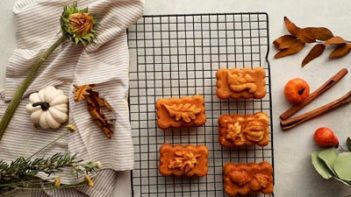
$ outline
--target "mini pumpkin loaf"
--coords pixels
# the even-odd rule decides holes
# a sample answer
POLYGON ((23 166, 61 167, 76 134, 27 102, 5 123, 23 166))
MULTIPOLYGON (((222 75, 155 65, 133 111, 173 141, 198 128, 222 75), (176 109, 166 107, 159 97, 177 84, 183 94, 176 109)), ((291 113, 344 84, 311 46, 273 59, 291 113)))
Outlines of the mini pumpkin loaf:
POLYGON ((248 99, 252 98, 259 99, 263 98, 266 94, 265 83, 265 72, 263 68, 258 68, 250 69, 246 68, 242 69, 228 69, 222 68, 217 71, 216 75, 217 81, 216 86, 217 84, 217 96, 221 99, 248 99))
POLYGON ((224 187, 225 191, 229 196, 244 195, 260 193, 269 194, 273 193, 273 169, 271 164, 265 161, 260 163, 251 163, 247 164, 241 163, 237 164, 231 163, 226 163, 224 166, 224 187))
POLYGON ((248 146, 256 144, 260 146, 266 146, 269 142, 269 130, 268 132, 269 120, 268 115, 262 112, 257 113, 252 115, 221 115, 218 120, 219 126, 219 140, 220 144, 226 147, 239 147, 248 146))
POLYGON ((163 144, 160 149, 160 165, 159 170, 162 175, 168 176, 172 175, 179 176, 206 176, 208 172, 208 148, 203 145, 193 146, 195 145, 177 145, 163 144))
POLYGON ((199 126, 204 125, 206 121, 205 109, 204 104, 204 100, 202 96, 196 95, 191 97, 186 97, 165 99, 161 99, 157 100, 156 105, 157 114, 158 120, 157 118, 158 127, 163 129, 184 127, 199 126))

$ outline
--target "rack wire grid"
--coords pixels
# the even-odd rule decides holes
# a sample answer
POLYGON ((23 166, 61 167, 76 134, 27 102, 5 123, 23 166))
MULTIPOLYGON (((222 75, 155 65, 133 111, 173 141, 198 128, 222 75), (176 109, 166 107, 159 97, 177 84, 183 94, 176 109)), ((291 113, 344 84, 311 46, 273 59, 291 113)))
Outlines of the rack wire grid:
MULTIPOLYGON (((130 77, 130 115, 133 139, 135 147, 135 169, 132 173, 133 196, 225 196, 223 181, 223 165, 227 162, 254 162, 267 161, 273 164, 273 142, 272 127, 270 127, 270 143, 263 148, 257 146, 241 149, 233 149, 223 148, 218 141, 218 117, 222 114, 250 114, 262 111, 272 116, 272 111, 270 77, 270 69, 267 57, 269 51, 268 18, 267 13, 230 13, 224 14, 159 15, 145 16, 127 31, 131 58, 130 77), (208 172, 207 177, 166 177, 161 175, 158 170, 159 158, 159 148, 163 143, 178 144, 205 144, 209 149, 208 172), (266 82, 267 93, 265 98, 258 100, 220 100, 216 95, 216 71, 221 67, 233 68, 254 67, 263 67, 266 72, 266 82), (197 94, 204 95, 207 121, 203 127, 160 130, 157 126, 157 118, 155 108, 156 100, 160 98, 178 97, 197 94)), ((257 196, 274 196, 260 194, 257 196)))

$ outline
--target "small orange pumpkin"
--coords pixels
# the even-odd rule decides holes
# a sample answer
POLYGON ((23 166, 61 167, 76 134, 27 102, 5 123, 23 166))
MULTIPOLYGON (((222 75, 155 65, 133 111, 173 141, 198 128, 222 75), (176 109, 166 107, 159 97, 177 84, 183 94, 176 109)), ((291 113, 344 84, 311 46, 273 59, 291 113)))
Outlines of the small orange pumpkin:
POLYGON ((287 84, 285 86, 285 91, 284 91, 286 99, 291 103, 293 104, 297 104, 302 103, 305 99, 309 97, 310 92, 310 88, 308 83, 304 80, 300 78, 296 78, 289 80, 287 84))

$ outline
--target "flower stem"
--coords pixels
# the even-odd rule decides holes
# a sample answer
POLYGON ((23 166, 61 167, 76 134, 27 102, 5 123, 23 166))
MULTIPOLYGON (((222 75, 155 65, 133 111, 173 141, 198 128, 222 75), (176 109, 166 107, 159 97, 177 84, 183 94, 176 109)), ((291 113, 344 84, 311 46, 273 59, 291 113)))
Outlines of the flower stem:
POLYGON ((27 76, 22 83, 17 89, 14 96, 8 106, 1 120, 0 125, 0 141, 12 118, 18 106, 19 105, 24 94, 27 89, 32 82, 36 75, 40 67, 43 63, 52 53, 57 47, 65 41, 66 38, 63 34, 52 46, 39 56, 36 60, 32 65, 29 71, 27 76))
POLYGON ((27 159, 30 159, 34 156, 42 151, 51 145, 55 143, 62 138, 68 135, 69 133, 67 132, 61 135, 53 141, 48 144, 33 154, 27 159))

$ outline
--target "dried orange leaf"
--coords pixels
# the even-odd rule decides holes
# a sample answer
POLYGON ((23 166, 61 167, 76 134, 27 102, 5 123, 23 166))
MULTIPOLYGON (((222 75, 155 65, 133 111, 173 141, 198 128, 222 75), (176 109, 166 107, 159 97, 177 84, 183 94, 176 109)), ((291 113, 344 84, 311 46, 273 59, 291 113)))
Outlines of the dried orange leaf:
POLYGON ((302 62, 302 67, 304 66, 314 59, 318 57, 323 53, 325 49, 325 45, 323 44, 318 44, 316 45, 312 48, 308 54, 304 59, 302 62))
POLYGON ((284 17, 284 22, 287 29, 292 35, 297 36, 298 31, 301 29, 298 27, 286 17, 284 17))
POLYGON ((90 114, 93 120, 96 120, 101 123, 105 123, 106 122, 100 111, 99 112, 96 108, 92 107, 91 108, 89 111, 90 114))
POLYGON ((335 48, 331 53, 329 57, 329 59, 335 59, 343 57, 349 53, 351 49, 350 45, 346 44, 342 44, 344 45, 341 45, 335 48))
POLYGON ((346 42, 344 39, 338 36, 334 36, 336 37, 333 37, 329 39, 325 42, 325 45, 338 45, 345 44, 346 42))
POLYGON ((104 98, 100 98, 99 93, 93 90, 94 84, 90 84, 92 85, 86 85, 78 86, 74 85, 75 89, 75 91, 74 100, 77 101, 86 100, 87 104, 87 108, 90 115, 92 119, 98 126, 108 139, 111 139, 113 132, 112 127, 113 129, 113 126, 106 117, 102 110, 103 106, 104 107, 110 111, 112 111, 112 107, 111 106, 104 98))
POLYGON ((112 106, 108 103, 106 99, 100 98, 99 97, 98 102, 101 108, 102 107, 106 107, 106 109, 109 109, 107 110, 112 111, 112 106))
POLYGON ((289 48, 291 46, 296 42, 300 42, 297 40, 296 41, 296 37, 291 35, 286 35, 282 36, 276 39, 273 43, 276 48, 280 50, 289 48))
POLYGON ((275 54, 274 58, 280 58, 291 55, 295 54, 299 52, 304 48, 305 44, 305 43, 299 41, 295 43, 289 48, 280 50, 277 54, 275 54))
POLYGON ((113 131, 111 127, 109 126, 104 126, 102 129, 103 132, 109 140, 110 139, 112 138, 113 131))
POLYGON ((91 88, 95 86, 92 84, 90 85, 83 85, 81 86, 73 85, 75 89, 74 96, 74 101, 78 102, 87 98, 87 97, 90 93, 88 92, 93 89, 91 88))
POLYGON ((91 100, 90 101, 92 101, 92 98, 94 100, 99 107, 105 107, 107 110, 112 111, 112 106, 108 103, 106 99, 99 97, 99 93, 95 91, 91 91, 91 95, 90 93, 91 100))
POLYGON ((88 99, 87 97, 88 110, 90 114, 92 119, 98 126, 108 139, 111 139, 113 132, 112 127, 113 129, 113 125, 109 123, 109 121, 106 117, 102 110, 98 101, 98 99, 100 99, 97 92, 92 91, 93 93, 89 95, 88 99))
MULTIPOLYGON (((109 123, 103 113, 99 110, 95 109, 91 109, 89 112, 92 118, 98 126, 108 139, 110 139, 112 138, 113 130, 112 131, 113 125, 109 123)), ((88 108, 89 110, 89 107, 88 108)))
POLYGON ((333 37, 334 36, 332 32, 327 28, 323 27, 310 27, 306 28, 303 28, 310 32, 314 35, 315 40, 319 40, 324 41, 329 39, 333 37))
POLYGON ((303 42, 308 43, 312 43, 316 41, 315 35, 314 35, 313 31, 309 28, 302 28, 304 29, 300 29, 297 33, 297 38, 301 40, 303 42))

